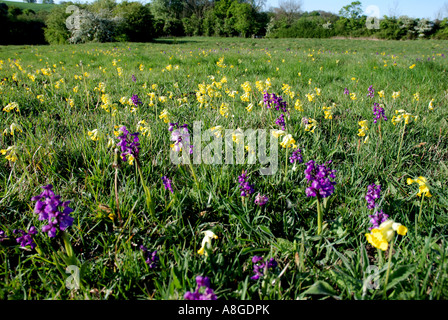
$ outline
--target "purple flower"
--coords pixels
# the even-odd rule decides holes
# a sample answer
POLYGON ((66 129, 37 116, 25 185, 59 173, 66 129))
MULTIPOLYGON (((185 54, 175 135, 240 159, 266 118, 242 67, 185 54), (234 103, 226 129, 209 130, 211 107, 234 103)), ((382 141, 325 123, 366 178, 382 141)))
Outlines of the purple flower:
POLYGON ((45 190, 40 195, 32 197, 31 200, 36 201, 34 213, 39 214, 38 220, 43 221, 47 221, 48 224, 42 227, 42 231, 48 234, 49 237, 55 237, 58 229, 63 231, 73 224, 74 219, 69 215, 74 210, 69 207, 70 201, 61 202, 61 195, 55 195, 52 190, 53 186, 51 184, 41 187, 45 190))
POLYGON ((146 259, 145 261, 148 266, 152 269, 157 267, 157 263, 159 260, 159 258, 157 254, 157 250, 152 252, 148 250, 145 246, 141 245, 140 248, 146 255, 145 257, 146 259))
POLYGON ((184 146, 188 146, 190 154, 192 154, 192 148, 190 144, 190 135, 187 124, 181 125, 180 126, 176 123, 172 124, 171 122, 168 129, 168 130, 172 132, 170 140, 175 142, 174 143, 174 151, 178 152, 182 150, 184 146))
POLYGON ((387 220, 389 216, 382 211, 384 210, 381 210, 372 215, 369 215, 370 221, 370 223, 373 225, 368 229, 371 230, 375 228, 379 228, 380 225, 387 220))
POLYGON ((36 248, 36 244, 34 241, 31 236, 37 233, 35 226, 31 226, 28 231, 28 232, 23 231, 25 230, 16 230, 18 229, 13 230, 14 235, 15 234, 19 234, 22 236, 17 237, 16 240, 20 245, 20 246, 24 248, 28 246, 32 249, 36 248))
POLYGON ((325 198, 333 194, 334 190, 335 181, 331 181, 330 179, 335 179, 335 170, 330 170, 327 166, 332 163, 329 161, 324 164, 320 165, 316 165, 314 161, 310 159, 310 161, 306 163, 306 168, 304 172, 307 180, 310 185, 305 190, 307 197, 318 197, 325 198))
POLYGON ((285 130, 286 126, 284 115, 285 114, 281 114, 279 118, 277 119, 276 119, 275 123, 280 126, 281 130, 285 130))
POLYGON ((131 156, 136 159, 139 153, 139 149, 140 143, 139 144, 138 132, 131 134, 129 132, 125 126, 122 126, 119 130, 123 133, 117 138, 120 140, 117 144, 117 146, 121 148, 121 156, 123 161, 127 161, 127 155, 131 156))
POLYGON ((384 108, 380 107, 381 106, 377 103, 374 103, 373 105, 374 123, 377 123, 377 120, 383 118, 384 121, 387 121, 387 117, 385 116, 385 112, 384 108))
POLYGON ((142 104, 142 102, 139 98, 138 95, 132 95, 131 99, 133 103, 137 108, 139 104, 142 104))
POLYGON ((365 198, 368 204, 367 203, 367 208, 370 209, 374 209, 377 205, 375 202, 375 200, 380 198, 381 188, 381 186, 379 185, 372 184, 368 186, 368 190, 366 195, 365 198))
POLYGON ((165 190, 169 190, 171 193, 175 193, 174 192, 171 185, 171 180, 169 179, 165 176, 164 176, 161 178, 165 188, 165 190))
POLYGON ((253 185, 249 184, 247 181, 247 171, 243 171, 241 176, 238 177, 238 180, 240 185, 241 197, 246 197, 255 192, 254 191, 253 185))
POLYGON ((0 242, 1 242, 7 239, 7 238, 6 234, 4 230, 0 230, 0 242))
POLYGON ((252 262, 254 265, 254 270, 253 268, 254 275, 250 278, 253 280, 257 280, 264 275, 266 270, 270 269, 274 269, 277 265, 277 263, 274 258, 270 258, 269 260, 265 262, 262 256, 253 256, 252 258, 252 262))
POLYGON ((187 300, 217 300, 217 296, 216 295, 211 287, 211 282, 209 278, 201 276, 197 276, 196 278, 196 282, 197 286, 195 291, 193 292, 186 292, 184 295, 184 299, 187 300))
POLYGON ((348 89, 346 87, 344 90, 344 94, 347 95, 351 94, 350 93, 348 89))
POLYGON ((268 201, 269 198, 265 195, 261 195, 259 192, 258 194, 255 198, 255 199, 254 203, 260 206, 261 206, 265 205, 268 201))
POLYGON ((266 92, 263 97, 264 97, 264 103, 268 109, 274 107, 278 112, 278 110, 282 110, 284 112, 288 112, 287 108, 287 104, 285 100, 284 102, 281 96, 277 96, 273 93, 274 94, 270 94, 266 92))
POLYGON ((301 163, 303 162, 302 154, 300 149, 296 149, 289 158, 291 164, 292 163, 298 162, 301 163))
POLYGON ((132 76, 132 81, 135 82, 136 82, 136 78, 134 74, 132 76))
POLYGON ((374 91, 372 84, 370 87, 369 85, 368 92, 367 96, 371 98, 374 98, 375 89, 374 91))

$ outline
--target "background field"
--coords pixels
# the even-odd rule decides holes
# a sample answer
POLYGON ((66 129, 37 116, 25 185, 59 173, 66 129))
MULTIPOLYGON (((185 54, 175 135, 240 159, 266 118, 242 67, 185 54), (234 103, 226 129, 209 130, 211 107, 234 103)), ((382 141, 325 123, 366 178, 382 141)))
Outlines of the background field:
POLYGON ((219 299, 315 299, 329 297, 341 299, 447 299, 447 230, 448 90, 446 81, 448 45, 446 41, 394 41, 276 39, 196 38, 158 39, 150 44, 120 43, 50 46, 0 46, 1 73, 0 102, 2 109, 11 102, 17 102, 21 111, 0 112, 1 131, 0 150, 16 145, 18 160, 13 162, 0 157, 0 227, 9 238, 0 243, 0 299, 182 299, 185 292, 194 290, 196 275, 208 276, 219 299), (269 78, 272 85, 268 92, 284 97, 289 109, 286 131, 292 135, 302 152, 304 163, 285 166, 287 153, 279 144, 279 171, 273 176, 259 175, 260 165, 193 165, 197 184, 188 165, 172 165, 169 156, 171 142, 167 124, 159 117, 165 108, 170 114, 169 121, 192 126, 194 121, 202 121, 204 130, 219 125, 226 129, 279 129, 274 120, 282 113, 262 105, 263 95, 256 87, 256 81, 264 82, 269 78), (67 231, 76 256, 84 265, 81 288, 72 291, 66 287, 66 265, 55 252, 64 252, 60 232, 53 240, 40 230, 43 224, 33 212, 34 204, 30 199, 43 191, 40 187, 51 183, 63 200, 70 200, 74 224, 67 231), (384 289, 389 251, 381 254, 365 240, 370 225, 365 197, 368 184, 381 184, 381 207, 390 218, 408 227, 407 236, 398 236, 393 249, 388 286, 384 289), (133 133, 142 119, 150 129, 150 136, 140 134, 142 174, 155 204, 155 216, 150 216, 143 187, 136 166, 120 161, 117 180, 119 208, 116 203, 113 147, 108 146, 109 138, 115 139, 116 126, 124 125, 133 133), (331 167, 336 170, 336 190, 326 203, 323 234, 317 237, 316 200, 306 196, 305 164, 309 159, 320 164, 332 159, 331 167), (275 259, 279 265, 257 281, 251 280, 254 254, 275 259), (33 237, 41 252, 20 248, 13 233, 14 229, 27 230, 32 224, 40 231, 33 237), (247 169, 249 182, 254 184, 255 193, 242 202, 237 177, 247 169), (205 230, 213 230, 217 236, 207 257, 198 254, 205 230), (405 182, 419 176, 426 176, 432 197, 417 197, 418 185, 405 182), (157 251, 160 260, 156 268, 148 268, 140 244, 157 251), (370 266, 378 267, 378 289, 362 289, 370 266), (417 117, 403 128, 403 123, 393 124, 391 120, 400 108, 417 117), (373 124, 373 102, 384 104, 388 121, 373 124), (209 104, 201 106, 197 99, 199 84, 210 85, 209 104), (249 112, 240 97, 246 80, 251 85, 250 101, 255 106, 249 112), (122 97, 129 98, 135 94, 144 102, 136 109, 119 102, 122 97), (316 119, 318 125, 314 133, 304 131, 303 117, 316 119), (357 134, 361 120, 368 120, 368 143, 357 134), (108 94, 117 111, 102 108, 101 94, 108 94), (258 192, 270 198, 262 208, 253 203, 258 192), (174 194, 164 189, 161 176, 172 179, 174 194), (332 119, 326 119, 322 107, 334 104, 332 119), (19 124, 23 132, 5 133, 12 123, 19 124), (87 132, 98 128, 99 140, 94 142, 87 132), (228 117, 220 113, 221 103, 228 103, 228 117), (366 97, 371 84, 375 90, 375 98, 366 97), (356 95, 355 101, 343 92, 345 88, 356 95), (104 92, 98 91, 100 81, 106 85, 104 92), (43 68, 51 68, 49 77, 42 73, 43 68), (299 98, 303 111, 294 108, 299 98), (316 94, 312 102, 305 96, 310 93, 316 94), (400 97, 393 99, 392 92, 400 92, 400 97), (123 220, 122 225, 118 220, 118 208, 123 220), (287 84, 294 95, 285 92, 287 84), (433 110, 427 107, 433 98, 433 110), (421 222, 416 223, 421 208, 421 222), (238 90, 233 98, 228 94, 238 90))

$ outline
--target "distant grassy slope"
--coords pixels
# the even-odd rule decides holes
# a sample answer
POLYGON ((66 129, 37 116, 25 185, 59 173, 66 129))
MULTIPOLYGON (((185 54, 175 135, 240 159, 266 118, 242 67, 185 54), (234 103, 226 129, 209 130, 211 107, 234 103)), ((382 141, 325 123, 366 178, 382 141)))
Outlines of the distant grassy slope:
POLYGON ((8 1, 0 0, 0 3, 4 3, 8 5, 8 7, 13 6, 20 7, 18 8, 25 9, 30 9, 36 12, 41 11, 49 11, 55 6, 57 6, 57 4, 51 4, 33 3, 29 3, 12 1, 8 1))

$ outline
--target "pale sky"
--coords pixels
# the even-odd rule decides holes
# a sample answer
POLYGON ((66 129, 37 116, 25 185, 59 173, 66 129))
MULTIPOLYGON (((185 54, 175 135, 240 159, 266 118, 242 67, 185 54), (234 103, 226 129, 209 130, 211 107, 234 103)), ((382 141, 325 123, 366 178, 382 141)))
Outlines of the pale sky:
MULTIPOLYGON (((432 20, 435 19, 438 12, 444 5, 446 3, 448 8, 448 1, 440 0, 359 0, 362 4, 363 9, 365 10, 370 6, 375 6, 379 9, 379 17, 396 15, 397 16, 406 15, 412 18, 427 18, 432 20)), ((341 8, 356 0, 301 0, 302 4, 302 11, 323 10, 337 14, 341 8)), ((266 0, 265 8, 276 7, 281 0, 266 0)), ((370 12, 363 13, 368 16, 375 16, 370 12)), ((448 15, 446 11, 444 16, 448 15)))

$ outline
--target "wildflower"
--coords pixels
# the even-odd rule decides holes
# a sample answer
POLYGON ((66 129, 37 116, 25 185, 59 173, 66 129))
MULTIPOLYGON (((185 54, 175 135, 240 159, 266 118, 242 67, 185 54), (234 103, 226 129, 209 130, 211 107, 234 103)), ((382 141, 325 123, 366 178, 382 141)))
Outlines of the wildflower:
POLYGON ((14 136, 16 131, 19 131, 21 133, 23 132, 21 127, 15 123, 12 123, 9 128, 5 129, 3 133, 5 135, 9 133, 10 135, 14 136))
POLYGON ((142 104, 142 102, 139 98, 138 95, 132 95, 131 99, 133 104, 134 104, 135 107, 138 107, 139 104, 142 104))
POLYGON ((219 111, 221 115, 227 118, 229 114, 229 110, 228 105, 227 103, 222 103, 220 107, 219 111))
POLYGON ((374 98, 375 89, 374 91, 372 84, 370 87, 369 85, 368 92, 367 96, 371 98, 374 98))
POLYGON ((332 111, 334 107, 334 105, 331 107, 323 106, 322 109, 324 112, 324 118, 327 119, 331 119, 329 120, 333 119, 333 111, 332 111))
POLYGON ((362 127, 359 130, 358 128, 359 133, 358 131, 358 136, 364 137, 366 134, 368 130, 367 124, 367 120, 362 120, 364 121, 360 121, 359 120, 358 125, 362 127))
POLYGON ((260 206, 262 206, 266 204, 267 203, 269 198, 265 195, 261 195, 259 192, 255 198, 255 199, 254 203, 260 206))
POLYGON ((98 129, 95 129, 91 131, 88 131, 88 134, 91 140, 96 141, 100 140, 99 139, 99 134, 98 129))
POLYGON ((205 247, 210 248, 211 246, 211 240, 214 239, 218 239, 218 236, 214 234, 211 230, 207 230, 202 232, 203 235, 204 233, 204 237, 201 244, 201 248, 197 251, 198 254, 207 256, 208 255, 206 251, 205 252, 205 247))
POLYGON ((281 114, 279 118, 276 119, 275 123, 280 126, 281 130, 285 130, 286 125, 284 115, 285 114, 281 114))
POLYGON ((241 197, 246 197, 255 192, 254 191, 253 185, 252 185, 247 182, 247 171, 243 171, 242 173, 243 174, 238 177, 238 181, 240 185, 240 189, 241 193, 240 192, 241 197))
POLYGON ((389 216, 382 211, 384 210, 381 210, 372 215, 369 215, 370 220, 371 218, 370 223, 373 225, 368 229, 371 230, 375 228, 379 228, 379 227, 382 223, 386 221, 389 216))
POLYGON ((254 105, 252 104, 254 103, 249 103, 247 107, 246 108, 247 111, 250 112, 252 111, 254 105))
POLYGON ((301 163, 303 162, 302 153, 301 155, 301 150, 297 148, 292 154, 289 158, 290 163, 294 163, 298 162, 301 163))
POLYGON ((165 123, 169 123, 169 116, 170 116, 169 112, 165 109, 164 109, 159 116, 159 119, 163 119, 165 123))
POLYGON ((190 133, 189 133, 187 124, 186 124, 179 126, 176 123, 176 130, 173 130, 171 136, 170 140, 175 142, 172 146, 171 144, 172 149, 177 152, 181 151, 184 146, 189 146, 190 144, 190 133))
POLYGON ((305 131, 310 131, 308 132, 314 133, 315 130, 317 126, 317 121, 315 119, 309 118, 302 118, 302 122, 305 126, 305 131))
POLYGON ((283 101, 283 99, 281 96, 277 96, 273 93, 274 94, 270 94, 266 92, 263 97, 264 98, 263 100, 267 108, 274 108, 278 111, 280 110, 284 112, 287 112, 287 105, 286 101, 283 101))
POLYGON ((271 132, 274 137, 278 139, 281 136, 285 134, 286 134, 286 132, 282 130, 272 130, 271 132))
POLYGON ((413 69, 416 65, 414 64, 410 66, 409 69, 413 69))
POLYGON ((15 109, 18 113, 20 111, 19 108, 19 106, 17 102, 12 102, 10 103, 3 108, 3 111, 9 112, 15 109))
POLYGON ((197 286, 195 291, 193 292, 186 292, 184 295, 184 299, 189 300, 217 300, 217 296, 216 295, 211 287, 211 282, 209 278, 207 277, 197 276, 196 279, 197 286))
POLYGON ((429 101, 428 109, 432 111, 433 109, 434 111, 434 106, 433 105, 434 99, 431 99, 430 103, 429 101))
POLYGON ((417 118, 417 116, 414 116, 402 109, 398 110, 395 110, 396 115, 394 115, 391 121, 395 125, 400 122, 404 121, 405 123, 406 124, 410 124, 409 123, 413 117, 415 121, 417 118))
POLYGON ((17 237, 16 240, 20 245, 22 248, 26 248, 28 245, 32 249, 36 248, 36 244, 31 236, 37 233, 35 226, 31 226, 28 231, 28 232, 23 231, 25 230, 16 230, 18 229, 13 230, 14 235, 15 234, 19 234, 22 236, 17 237))
POLYGON ((224 130, 222 126, 215 126, 211 128, 210 129, 214 135, 218 138, 220 138, 224 135, 222 134, 224 130))
POLYGON ((0 230, 0 242, 1 242, 7 239, 7 238, 6 234, 4 230, 0 230))
POLYGON ((136 78, 134 74, 132 76, 132 81, 135 82, 136 82, 136 78))
POLYGON ((149 126, 144 126, 146 125, 146 121, 144 120, 142 120, 137 123, 137 130, 141 132, 143 136, 149 135, 148 136, 152 135, 151 134, 151 131, 149 126))
POLYGON ((123 126, 118 130, 122 133, 118 137, 119 141, 116 146, 121 148, 121 156, 123 161, 127 161, 129 165, 132 165, 134 160, 138 157, 140 142, 139 144, 138 132, 131 134, 129 132, 125 126, 123 126))
POLYGON ((263 257, 259 256, 253 256, 252 258, 252 262, 254 266, 253 272, 256 273, 250 278, 253 280, 257 280, 264 275, 267 270, 270 269, 274 269, 277 265, 277 263, 274 258, 270 258, 269 260, 265 261, 264 261, 263 257))
POLYGON ((313 94, 307 93, 306 96, 307 97, 309 102, 313 102, 314 101, 315 95, 313 94))
POLYGON ((392 97, 394 100, 398 98, 400 95, 400 91, 396 92, 393 92, 392 97))
POLYGON ((426 177, 420 176, 418 178, 414 179, 408 178, 407 180, 407 184, 409 185, 414 183, 418 183, 419 185, 419 191, 417 194, 417 196, 421 197, 422 194, 427 197, 431 197, 432 196, 426 183, 427 181, 426 177))
POLYGON ((384 90, 382 90, 378 92, 379 97, 382 98, 385 96, 384 90))
POLYGON ((165 190, 169 190, 171 193, 175 193, 174 192, 171 185, 171 180, 169 179, 165 176, 164 176, 160 179, 162 179, 163 184, 165 188, 165 190))
POLYGON ((304 172, 305 173, 305 177, 310 185, 305 190, 307 197, 315 197, 319 196, 325 198, 333 194, 334 190, 335 181, 331 181, 330 179, 335 179, 335 170, 330 170, 327 166, 331 164, 331 160, 321 165, 316 165, 315 161, 311 160, 306 163, 306 168, 304 172))
POLYGON ((154 252, 149 251, 145 246, 141 245, 140 248, 146 256, 145 255, 146 260, 145 261, 151 270, 152 269, 157 267, 157 263, 159 260, 159 258, 157 254, 157 251, 152 251, 154 252))
POLYGON ((385 111, 383 107, 382 107, 383 105, 380 106, 378 103, 374 103, 373 105, 374 123, 377 123, 377 120, 382 118, 385 121, 387 121, 387 117, 385 115, 385 111))
POLYGON ((232 141, 238 144, 243 143, 244 141, 244 134, 242 130, 243 129, 237 128, 232 134, 232 141))
POLYGON ((42 187, 43 192, 37 196, 32 197, 31 200, 36 202, 34 212, 39 215, 38 220, 42 221, 47 220, 48 224, 42 227, 42 231, 48 233, 48 237, 55 237, 56 235, 57 229, 63 231, 73 224, 74 219, 69 214, 74 210, 69 207, 70 201, 66 201, 64 202, 60 201, 61 196, 55 194, 52 189, 54 187, 50 184, 42 187))
POLYGON ((407 228, 399 223, 397 223, 392 220, 386 220, 380 224, 378 228, 373 228, 369 234, 365 234, 367 241, 376 248, 377 248, 383 251, 386 251, 388 247, 388 243, 392 240, 396 231, 400 235, 404 236, 407 232, 407 228))
POLYGON ((304 111, 302 102, 298 99, 297 99, 294 106, 296 110, 303 112, 304 111))
POLYGON ((414 99, 414 100, 419 101, 419 97, 420 97, 418 92, 414 94, 413 93, 414 99))
POLYGON ((10 146, 6 149, 4 149, 0 150, 0 152, 2 155, 6 155, 5 158, 5 159, 9 161, 14 162, 18 160, 17 153, 17 147, 13 145, 14 146, 10 146))
POLYGON ((354 101, 358 99, 357 98, 356 93, 350 93, 350 99, 354 101))
POLYGON ((351 94, 350 93, 348 89, 346 87, 344 90, 344 94, 347 95, 351 94))
POLYGON ((372 184, 368 186, 368 190, 366 195, 365 198, 368 203, 367 208, 370 209, 374 209, 377 205, 374 201, 380 197, 381 190, 381 186, 379 185, 372 184))
POLYGON ((296 142, 292 136, 291 134, 288 134, 283 137, 283 141, 279 144, 284 148, 294 148, 296 147, 295 142, 296 142))

